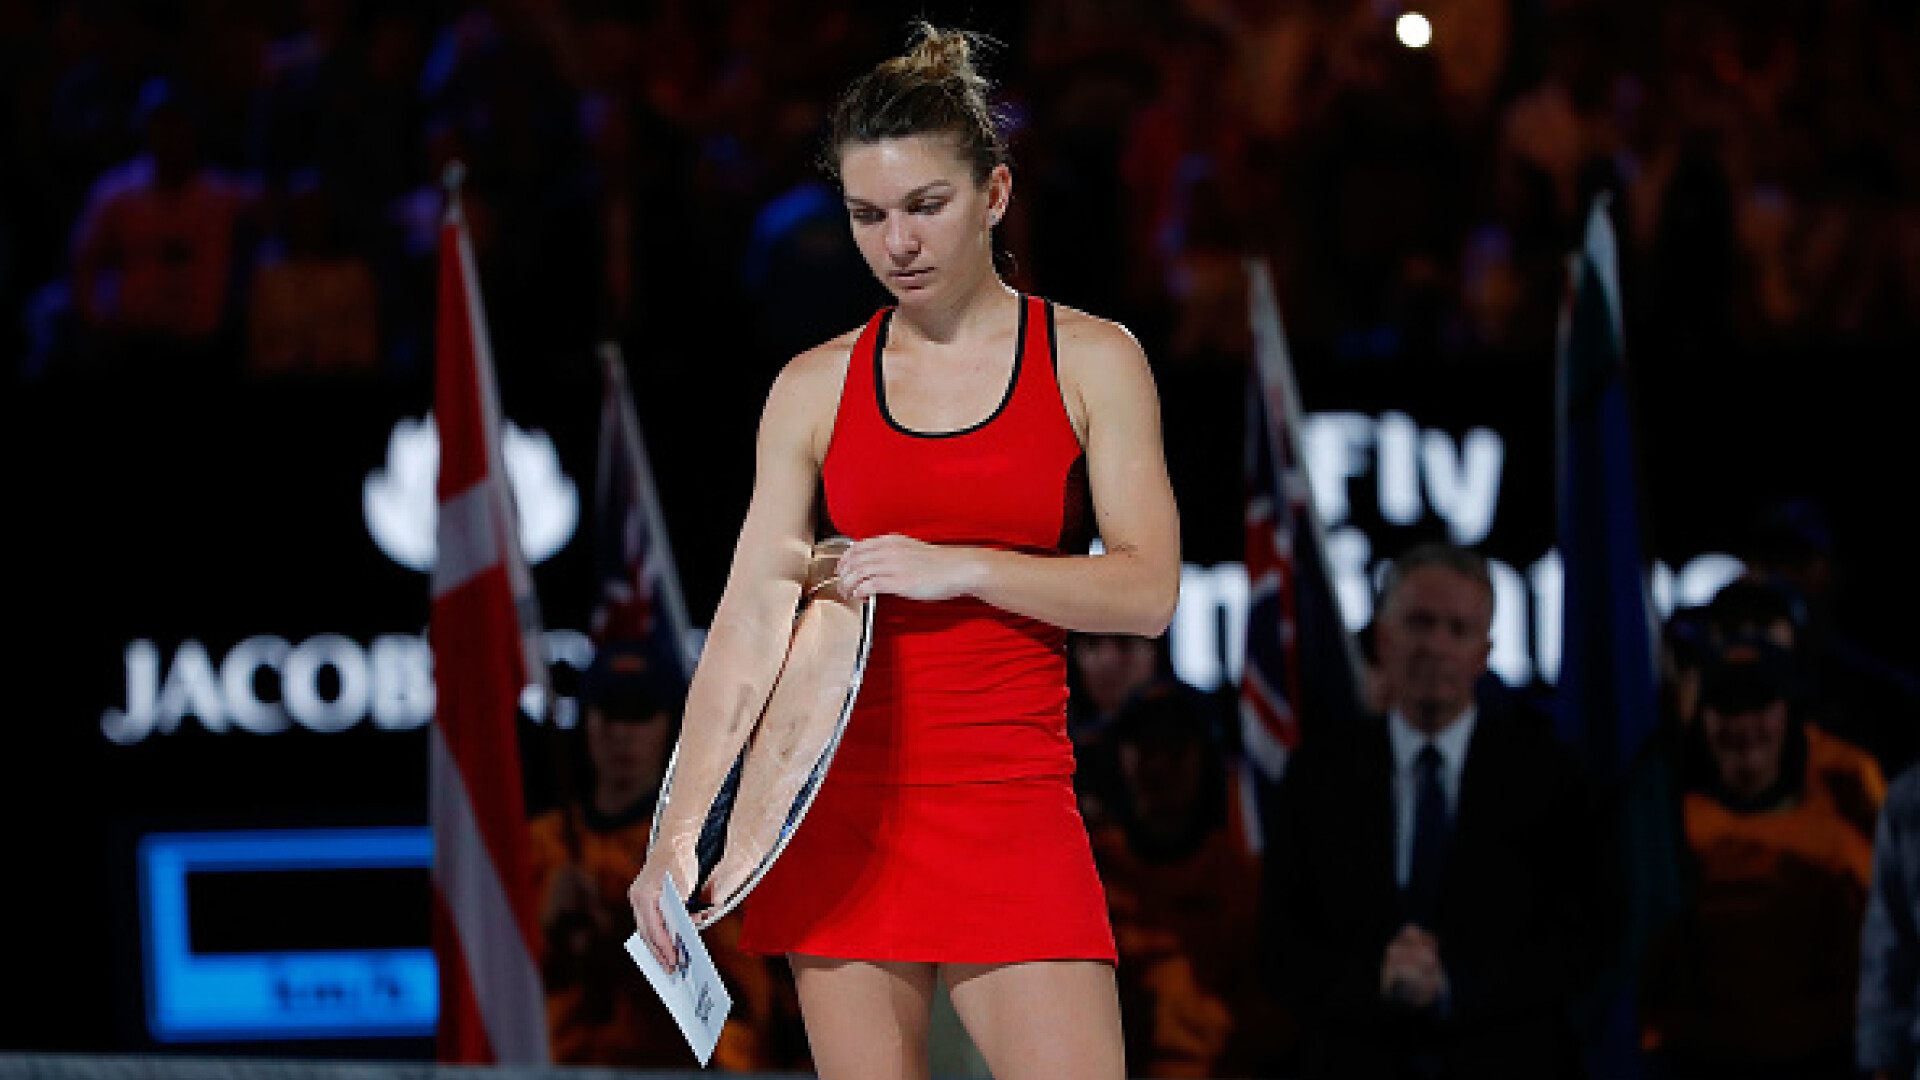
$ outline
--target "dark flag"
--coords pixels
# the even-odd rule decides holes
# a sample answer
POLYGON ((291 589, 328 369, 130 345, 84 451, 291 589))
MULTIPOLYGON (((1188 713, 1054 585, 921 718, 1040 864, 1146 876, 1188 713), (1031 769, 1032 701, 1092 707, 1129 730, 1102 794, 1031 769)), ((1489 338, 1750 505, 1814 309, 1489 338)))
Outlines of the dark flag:
MULTIPOLYGON (((647 664, 667 674, 667 680, 683 693, 689 688, 697 657, 664 520, 622 358, 617 346, 607 342, 601 349, 603 392, 595 496, 597 595, 589 626, 597 648, 616 642, 636 644, 647 664)), ((700 836, 698 847, 702 879, 718 860, 741 776, 738 760, 723 782, 700 836)), ((678 761, 677 745, 663 781, 662 793, 670 791, 678 761)), ((656 806, 655 828, 668 801, 663 797, 656 806)), ((679 886, 690 891, 696 882, 679 886)))
POLYGON ((517 732, 518 702, 527 687, 546 688, 546 670, 540 654, 540 622, 530 574, 519 545, 516 515, 500 449, 501 421, 486 322, 467 226, 459 201, 457 169, 450 173, 448 203, 440 234, 435 359, 435 416, 440 446, 437 538, 430 621, 436 700, 430 731, 430 810, 433 839, 433 941, 441 988, 436 1050, 442 1062, 544 1064, 548 1058, 544 994, 538 969, 539 939, 517 732))
POLYGON ((1562 656, 1554 697, 1556 726, 1599 781, 1623 790, 1618 874, 1628 921, 1626 966, 1612 972, 1591 1004, 1591 1046, 1597 1076, 1630 1077, 1640 1072, 1632 967, 1647 936, 1679 903, 1681 872, 1674 799, 1665 757, 1641 753, 1658 722, 1656 624, 1648 589, 1627 383, 1616 241, 1603 196, 1592 205, 1581 249, 1572 256, 1559 333, 1557 374, 1558 542, 1563 564, 1562 656))
POLYGON ((1301 411, 1290 358, 1266 264, 1248 263, 1250 316, 1255 347, 1247 394, 1245 457, 1245 562, 1249 580, 1249 605, 1239 707, 1242 747, 1259 791, 1280 780, 1290 752, 1308 726, 1354 717, 1360 709, 1358 665, 1353 638, 1342 619, 1325 560, 1325 544, 1300 448, 1301 411))
POLYGON ((1603 778, 1618 777, 1656 726, 1656 622, 1649 599, 1625 365, 1616 244, 1603 197, 1592 207, 1581 250, 1572 257, 1570 282, 1559 333, 1557 384, 1558 483, 1558 539, 1564 574, 1562 655, 1556 693, 1558 730, 1603 778))
POLYGON ((644 442, 618 347, 608 343, 601 348, 603 387, 595 498, 595 548, 598 594, 590 619, 590 631, 597 645, 616 640, 647 643, 647 651, 660 663, 669 666, 682 689, 690 681, 694 660, 691 632, 644 442))

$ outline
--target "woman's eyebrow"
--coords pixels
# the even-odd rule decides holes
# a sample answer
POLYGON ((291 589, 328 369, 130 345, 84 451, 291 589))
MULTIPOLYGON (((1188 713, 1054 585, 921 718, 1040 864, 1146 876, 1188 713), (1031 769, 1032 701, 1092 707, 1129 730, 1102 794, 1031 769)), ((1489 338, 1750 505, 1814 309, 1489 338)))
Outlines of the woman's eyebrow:
MULTIPOLYGON (((951 190, 952 186, 951 182, 946 180, 935 180, 910 190, 899 200, 904 205, 926 196, 951 190)), ((854 195, 843 195, 843 202, 850 207, 872 207, 876 205, 868 200, 854 195)))

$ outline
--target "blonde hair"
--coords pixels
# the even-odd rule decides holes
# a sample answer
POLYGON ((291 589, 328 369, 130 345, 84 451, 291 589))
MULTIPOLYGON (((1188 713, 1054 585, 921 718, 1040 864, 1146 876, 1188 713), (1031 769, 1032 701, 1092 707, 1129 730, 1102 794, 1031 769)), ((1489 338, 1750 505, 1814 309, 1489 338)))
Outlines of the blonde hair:
POLYGON ((962 159, 968 162, 976 181, 983 184, 994 168, 1010 160, 998 118, 989 101, 992 85, 975 64, 973 56, 990 42, 970 31, 937 28, 925 22, 917 22, 908 51, 884 61, 854 81, 844 93, 832 112, 825 166, 837 179, 840 159, 846 147, 915 136, 944 135, 952 138, 962 159))

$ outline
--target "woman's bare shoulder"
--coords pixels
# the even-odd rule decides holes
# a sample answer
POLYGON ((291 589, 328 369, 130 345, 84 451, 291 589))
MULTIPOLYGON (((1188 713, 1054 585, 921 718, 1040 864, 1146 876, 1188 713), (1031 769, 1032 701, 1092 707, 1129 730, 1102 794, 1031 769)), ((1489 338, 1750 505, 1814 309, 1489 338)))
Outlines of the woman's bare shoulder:
POLYGON ((1144 353, 1136 337, 1123 324, 1056 302, 1054 321, 1062 362, 1106 364, 1144 361, 1144 353))
POLYGON ((1135 411, 1156 397, 1149 365, 1141 344, 1123 324, 1056 303, 1054 317, 1059 384, 1071 419, 1082 444, 1086 446, 1093 416, 1135 411))
POLYGON ((1140 342, 1124 324, 1063 305, 1055 304, 1055 329, 1058 360, 1063 386, 1079 386, 1089 382, 1105 382, 1115 375, 1124 373, 1131 382, 1133 376, 1145 375, 1150 380, 1148 360, 1140 342))

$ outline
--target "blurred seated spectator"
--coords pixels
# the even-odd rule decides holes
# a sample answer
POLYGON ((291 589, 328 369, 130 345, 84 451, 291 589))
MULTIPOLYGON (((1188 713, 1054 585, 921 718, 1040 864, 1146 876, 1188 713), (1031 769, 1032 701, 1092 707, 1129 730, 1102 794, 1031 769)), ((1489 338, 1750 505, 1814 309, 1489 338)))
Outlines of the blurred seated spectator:
POLYGON ((619 95, 584 95, 575 109, 583 160, 549 195, 542 206, 539 245, 541 271, 553 279, 546 313, 557 341, 588 347, 605 340, 624 344, 649 365, 687 350, 686 333, 675 324, 697 305, 696 278, 671 255, 694 245, 684 215, 655 212, 681 197, 673 184, 693 149, 687 139, 640 105, 619 95))
MULTIPOLYGON (((1804 611, 1796 594, 1781 584, 1749 576, 1735 579, 1722 586, 1710 600, 1704 612, 1709 647, 1745 639, 1763 639, 1788 655, 1789 664, 1799 663, 1798 646, 1803 637, 1804 611)), ((1796 677, 1802 673, 1794 668, 1796 677)))
POLYGON ((1676 1078, 1852 1077, 1852 1035, 1860 932, 1870 874, 1872 834, 1886 784, 1872 757, 1804 719, 1788 652, 1761 636, 1721 643, 1703 666, 1698 715, 1682 766, 1684 831, 1691 886, 1679 913, 1657 933, 1648 953, 1641 996, 1645 1046, 1666 1075, 1676 1078))
MULTIPOLYGON (((1128 287, 1137 305, 1177 303, 1197 284, 1186 280, 1185 256, 1196 246, 1221 246, 1234 255, 1249 184, 1247 156, 1251 137, 1234 90, 1231 39, 1224 29, 1200 18, 1175 19, 1160 41, 1159 88, 1154 100, 1133 115, 1125 130, 1119 165, 1126 200, 1128 287)), ((1244 307, 1244 284, 1237 293, 1244 307)))
POLYGON ((1859 1068, 1873 1080, 1912 1078, 1920 1067, 1920 766, 1909 767, 1890 784, 1875 830, 1872 877, 1861 941, 1861 966, 1856 1009, 1856 1058, 1859 1068))
MULTIPOLYGON (((445 180, 450 165, 465 166, 474 159, 474 144, 459 118, 435 114, 423 123, 417 160, 410 184, 390 198, 381 210, 381 242, 374 253, 382 292, 395 316, 388 321, 386 367, 397 372, 429 370, 432 362, 438 234, 447 203, 445 180)), ((499 213, 494 195, 482 178, 469 173, 461 192, 461 204, 470 229, 476 258, 484 277, 497 234, 499 213)))
MULTIPOLYGON (((635 929, 625 891, 648 846, 653 812, 678 729, 684 689, 637 643, 615 641, 602 646, 582 681, 584 755, 571 762, 573 789, 556 807, 536 816, 530 824, 533 870, 540 896, 550 1053, 555 1064, 630 1069, 686 1069, 694 1060, 673 1019, 625 952, 624 943, 635 929)), ((714 925, 703 936, 734 1000, 711 1063, 718 1069, 755 1072, 797 1065, 786 1057, 799 1038, 780 1018, 798 1018, 784 966, 738 951, 739 917, 733 913, 714 925)))
POLYGON ((1106 732, 1133 694, 1159 678, 1172 675, 1166 639, 1115 633, 1078 632, 1071 636, 1069 651, 1073 696, 1069 711, 1069 734, 1076 738, 1106 732))
POLYGON ((422 126, 419 78, 432 21, 428 12, 409 5, 366 5, 354 0, 299 0, 286 6, 284 27, 266 50, 252 98, 248 158, 267 184, 282 184, 305 169, 319 172, 349 228, 363 244, 370 243, 381 207, 411 176, 422 126))
POLYGON ((1388 714, 1307 728, 1265 817, 1263 963, 1299 1025, 1299 1077, 1379 1078, 1573 1077, 1580 1073, 1572 1010, 1603 960, 1603 910, 1596 826, 1587 779, 1550 726, 1516 694, 1487 692, 1495 588, 1485 558, 1455 545, 1426 542, 1401 553, 1388 570, 1375 608, 1374 641, 1388 714))
POLYGON ((334 158, 351 127, 372 119, 340 108, 353 99, 361 75, 358 51, 370 34, 356 32, 351 0, 300 0, 286 6, 289 25, 266 46, 257 71, 258 85, 253 95, 248 137, 248 158, 272 181, 281 181, 300 169, 351 163, 334 158))
POLYGON ((1896 775, 1920 758, 1920 677, 1876 652, 1854 636, 1844 619, 1842 601, 1855 583, 1848 580, 1849 564, 1833 523, 1820 504, 1805 498, 1787 498, 1769 505, 1759 515, 1741 552, 1751 578, 1784 591, 1791 606, 1801 667, 1813 716, 1823 727, 1874 755, 1884 776, 1896 775))
POLYGON ((217 373, 230 366, 236 260, 258 195, 251 187, 206 164, 200 156, 198 122, 193 106, 168 79, 155 78, 142 89, 135 116, 145 138, 146 152, 100 176, 73 233, 73 301, 80 317, 81 361, 91 367, 125 375, 152 373, 166 376, 217 373))
POLYGON ((766 171, 771 193, 751 210, 751 227, 741 259, 741 290, 754 312, 753 343, 761 363, 780 364, 817 341, 842 333, 890 299, 878 286, 853 242, 837 183, 823 174, 812 159, 822 141, 818 107, 804 98, 776 103, 768 137, 766 171))
POLYGON ((252 277, 247 370, 252 375, 367 373, 379 364, 379 301, 372 264, 347 244, 332 196, 312 172, 296 176, 282 203, 283 226, 264 249, 252 277))
POLYGON ((1702 665, 1708 657, 1711 637, 1708 606, 1677 607, 1667 618, 1660 635, 1659 706, 1661 724, 1681 728, 1689 728, 1697 719, 1702 665))
POLYGON ((1256 954, 1246 946, 1256 935, 1260 862, 1248 844, 1236 806, 1239 791, 1222 748, 1221 730, 1199 694, 1173 681, 1159 681, 1133 696, 1111 725, 1121 788, 1108 822, 1092 829, 1093 850, 1105 885, 1120 961, 1118 971, 1129 1067, 1135 1075, 1153 1077, 1249 1076, 1274 1074, 1288 1034, 1278 1008, 1259 985, 1256 954))
POLYGON ((1133 696, 1158 680, 1172 678, 1166 637, 1152 639, 1129 634, 1073 633, 1069 638, 1068 659, 1069 682, 1068 733, 1076 755, 1075 785, 1082 815, 1090 827, 1106 821, 1118 792, 1118 768, 1112 737, 1112 726, 1117 715, 1133 696))
POLYGON ((1598 1062, 1625 1070, 1637 1068, 1641 1063, 1639 1020, 1629 1002, 1635 993, 1650 943, 1680 913, 1687 900, 1687 877, 1680 778, 1695 735, 1701 674, 1710 640, 1706 605, 1675 608, 1662 625, 1658 643, 1655 723, 1634 752, 1623 777, 1611 793, 1609 805, 1613 864, 1610 875, 1620 916, 1615 947, 1587 1011, 1598 1028, 1592 1034, 1598 1062))
POLYGON ((1616 85, 1621 79, 1615 12, 1602 5, 1577 5, 1560 14, 1545 28, 1547 61, 1538 83, 1516 94, 1499 116, 1493 167, 1534 172, 1547 184, 1554 216, 1563 229, 1577 226, 1594 193, 1585 189, 1597 163, 1613 158, 1622 148, 1616 85))

